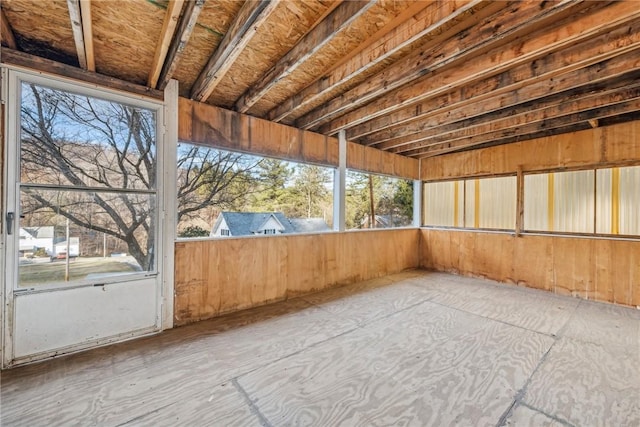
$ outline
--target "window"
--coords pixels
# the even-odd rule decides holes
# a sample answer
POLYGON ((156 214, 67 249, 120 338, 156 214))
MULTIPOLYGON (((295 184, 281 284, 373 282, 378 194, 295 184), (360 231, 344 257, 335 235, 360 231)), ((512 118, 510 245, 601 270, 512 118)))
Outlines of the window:
POLYGON ((524 230, 587 233, 594 233, 594 170, 579 171, 548 173, 524 176, 524 230))
POLYGON ((425 205, 424 203, 423 221, 423 225, 438 226, 460 227, 464 226, 464 214, 463 210, 464 206, 464 181, 449 181, 445 182, 439 182, 427 183, 423 186, 425 205))
POLYGON ((196 145, 181 143, 178 147, 177 179, 178 209, 178 237, 214 236, 234 236, 326 232, 331 230, 333 210, 333 169, 324 167, 225 151, 196 145))
POLYGON ((346 190, 345 199, 346 203, 345 222, 347 229, 381 228, 403 227, 411 225, 413 216, 413 181, 379 175, 362 173, 348 170, 346 178, 346 190))
POLYGON ((455 181, 424 183, 424 206, 423 225, 432 226, 445 226, 490 229, 515 229, 516 199, 517 190, 515 176, 473 179, 455 181))
POLYGON ((604 169, 597 170, 596 207, 596 232, 606 234, 640 235, 640 191, 640 167, 627 167, 604 169))
POLYGON ((18 232, 20 236, 19 286, 30 286, 34 284, 79 281, 106 275, 110 277, 155 270, 155 236, 157 177, 156 164, 156 111, 84 95, 80 95, 24 81, 21 85, 19 192, 20 226, 18 232))
POLYGON ((465 183, 465 226, 468 227, 488 229, 501 229, 510 230, 515 229, 517 185, 517 178, 513 176, 504 177, 488 178, 468 180, 465 183))

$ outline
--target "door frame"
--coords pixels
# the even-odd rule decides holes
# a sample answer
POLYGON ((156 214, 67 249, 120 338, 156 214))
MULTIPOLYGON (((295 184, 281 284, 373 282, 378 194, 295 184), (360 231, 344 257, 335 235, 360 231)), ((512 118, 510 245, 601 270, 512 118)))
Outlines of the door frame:
POLYGON ((173 266, 175 234, 176 186, 175 182, 176 170, 171 165, 175 163, 178 128, 178 83, 172 80, 166 89, 163 100, 128 93, 77 80, 15 66, 0 64, 1 80, 0 92, 4 114, 3 119, 2 152, 3 168, 0 180, 2 187, 2 208, 0 250, 3 255, 0 265, 4 273, 0 276, 0 299, 3 305, 0 311, 1 339, 0 359, 3 368, 31 362, 62 354, 67 354, 155 333, 173 327, 173 266), (14 242, 9 242, 10 237, 17 242, 19 222, 15 222, 14 235, 7 235, 5 215, 10 204, 17 205, 19 194, 18 165, 13 156, 19 156, 20 102, 19 96, 20 84, 24 79, 50 87, 108 100, 150 109, 156 113, 156 148, 157 176, 156 201, 157 217, 155 251, 156 295, 155 308, 156 320, 153 328, 78 343, 54 350, 26 357, 14 358, 15 295, 18 266, 14 242))

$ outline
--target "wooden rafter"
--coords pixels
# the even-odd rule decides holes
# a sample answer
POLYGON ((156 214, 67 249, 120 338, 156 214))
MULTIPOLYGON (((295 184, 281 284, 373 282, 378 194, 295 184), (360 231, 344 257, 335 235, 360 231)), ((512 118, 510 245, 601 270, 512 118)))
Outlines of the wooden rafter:
MULTIPOLYGON (((491 112, 528 104, 551 93, 572 90, 600 81, 610 79, 640 66, 640 23, 635 23, 629 27, 625 26, 597 38, 591 39, 567 49, 549 55, 534 62, 521 65, 497 75, 458 88, 454 91, 432 98, 417 105, 402 109, 386 117, 387 123, 386 129, 357 138, 360 143, 386 149, 409 143, 426 136, 442 127, 491 112), (389 123, 400 123, 390 128, 389 123)), ((385 118, 371 120, 377 126, 383 126, 385 118)), ((355 134, 348 133, 348 138, 355 139, 355 134)), ((355 130, 361 131, 369 122, 355 130)))
POLYGON ((1 29, 0 31, 2 44, 12 49, 16 49, 17 47, 16 41, 11 27, 7 19, 3 9, 0 8, 0 14, 1 22, 0 20, 1 29))
MULTIPOLYGON (((610 95, 601 101, 603 105, 562 115, 550 116, 546 119, 534 120, 517 124, 518 119, 506 120, 504 125, 495 125, 497 130, 476 135, 464 136, 444 142, 430 144, 422 148, 409 151, 403 154, 413 157, 422 157, 442 154, 470 148, 479 145, 514 138, 521 141, 531 139, 540 132, 560 128, 564 129, 580 125, 584 127, 590 127, 589 120, 600 120, 635 112, 640 109, 640 89, 636 88, 628 90, 626 94, 610 95), (620 100, 628 95, 630 99, 620 100)), ((549 110, 546 114, 555 114, 560 107, 554 107, 556 111, 549 110)), ((576 101, 576 105, 580 103, 587 104, 589 100, 576 101)))
POLYGON ((78 60, 80 67, 86 70, 88 67, 87 58, 85 48, 84 36, 82 22, 82 17, 80 9, 80 0, 67 0, 67 4, 69 12, 77 55, 78 60))
POLYGON ((347 1, 342 3, 311 31, 309 32, 261 78, 240 97, 235 104, 236 110, 240 112, 246 112, 281 80, 293 72, 310 57, 322 48, 374 5, 376 1, 347 1))
POLYGON ((518 113, 505 116, 501 114, 488 114, 482 121, 442 132, 419 142, 401 146, 391 150, 391 152, 402 153, 412 152, 430 146, 447 144, 467 138, 508 130, 519 133, 524 125, 528 125, 533 123, 546 122, 551 119, 601 108, 640 98, 640 86, 637 79, 640 74, 636 73, 632 81, 624 80, 618 83, 612 83, 606 88, 588 95, 581 94, 573 97, 554 97, 547 105, 543 102, 538 106, 527 109, 518 110, 518 113), (564 100, 557 102, 559 98, 564 100))
POLYGON ((460 5, 455 1, 424 3, 426 9, 415 18, 413 17, 391 31, 374 43, 356 53, 349 59, 338 64, 324 77, 315 81, 298 93, 294 95, 269 112, 267 116, 270 120, 279 121, 284 119, 324 96, 357 79, 366 72, 383 63, 409 47, 422 41, 435 37, 453 25, 462 16, 475 8, 484 7, 486 2, 479 0, 471 0, 460 5))
POLYGON ((187 1, 167 53, 157 85, 158 89, 164 89, 171 79, 179 63, 185 47, 190 38, 200 13, 204 4, 205 0, 191 0, 187 1))
POLYGON ((271 14, 279 3, 275 0, 262 0, 258 1, 249 1, 245 2, 228 31, 191 88, 191 99, 202 101, 207 99, 231 67, 255 34, 257 30, 271 14))
MULTIPOLYGON (((580 3, 546 3, 541 7, 531 2, 516 2, 477 22, 472 26, 461 30, 435 46, 428 44, 413 51, 404 58, 335 99, 299 118, 296 122, 300 128, 316 128, 401 87, 442 69, 456 63, 461 63, 466 59, 495 48, 501 47, 517 37, 538 28, 559 14, 567 14, 585 6, 580 3)), ((333 129, 333 124, 324 128, 333 129)))
MULTIPOLYGON (((481 114, 471 118, 439 126, 435 126, 427 131, 414 134, 409 134, 375 145, 376 148, 397 152, 409 151, 421 147, 426 143, 453 138, 455 133, 461 130, 479 130, 482 126, 500 122, 502 120, 545 109, 548 113, 552 107, 571 101, 575 102, 589 98, 590 94, 602 93, 613 90, 618 91, 626 85, 634 84, 640 77, 640 71, 628 71, 624 74, 604 79, 595 70, 590 68, 588 72, 580 73, 580 79, 589 76, 594 78, 594 82, 587 82, 583 85, 576 87, 571 84, 572 88, 568 90, 555 92, 544 97, 532 100, 526 100, 518 105, 510 106, 481 114)), ((552 87, 554 80, 550 80, 539 85, 539 89, 552 87)), ((468 107, 471 112, 481 110, 483 102, 468 107)), ((574 78, 568 77, 564 79, 560 78, 560 84, 564 85, 569 82, 577 82, 574 78)))
POLYGON ((93 40, 93 38, 91 8, 91 0, 80 0, 80 9, 82 24, 82 30, 84 43, 84 47, 87 66, 87 70, 90 71, 95 72, 95 58, 93 40))
POLYGON ((170 0, 166 12, 159 40, 157 45, 151 70, 148 79, 148 87, 156 87, 170 44, 177 26, 181 11, 185 0, 170 0))
MULTIPOLYGON (((556 20, 554 25, 545 25, 535 31, 531 31, 517 43, 506 47, 499 46, 474 57, 472 62, 467 62, 464 67, 450 67, 438 73, 432 74, 428 73, 411 85, 396 90, 392 93, 354 111, 348 113, 320 127, 320 132, 330 134, 340 129, 357 125, 416 103, 448 92, 449 88, 464 85, 533 61, 581 42, 599 36, 636 20, 640 15, 640 10, 634 4, 625 2, 615 2, 605 9, 606 3, 593 4, 589 1, 587 10, 577 14, 574 9, 570 16, 562 20, 556 20)), ((580 5, 572 2, 569 7, 580 5)))

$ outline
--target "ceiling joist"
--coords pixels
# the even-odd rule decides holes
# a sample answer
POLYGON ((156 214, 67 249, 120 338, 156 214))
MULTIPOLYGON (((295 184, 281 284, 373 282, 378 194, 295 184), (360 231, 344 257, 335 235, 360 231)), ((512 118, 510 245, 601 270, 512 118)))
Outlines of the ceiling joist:
MULTIPOLYGON (((389 120, 403 123, 357 139, 362 143, 383 149, 387 149, 412 142, 428 134, 436 128, 469 119, 482 114, 533 102, 552 93, 559 93, 617 76, 640 66, 640 24, 635 24, 630 27, 625 26, 594 39, 587 40, 568 49, 554 53, 530 63, 524 64, 494 76, 463 86, 456 90, 425 101, 415 106, 405 108, 388 116, 389 120)), ((374 121, 378 124, 382 121, 376 118, 374 121)))
POLYGON ((554 119, 572 114, 582 114, 589 111, 636 100, 640 98, 640 86, 636 77, 631 81, 612 84, 607 88, 585 96, 565 96, 561 102, 551 102, 547 108, 533 108, 521 110, 518 114, 513 114, 506 117, 499 113, 487 114, 481 122, 474 123, 467 126, 448 130, 427 138, 422 142, 405 145, 388 151, 399 153, 415 153, 436 146, 446 145, 460 141, 493 133, 517 129, 521 130, 524 125, 547 123, 554 119))
POLYGON ((465 14, 472 10, 484 7, 489 3, 483 0, 469 0, 461 5, 454 1, 444 2, 424 2, 425 8, 375 42, 336 66, 324 77, 315 81, 300 92, 289 98, 268 113, 268 119, 276 121, 281 121, 300 110, 350 82, 358 79, 368 71, 373 69, 413 45, 436 37, 453 25, 465 14))
POLYGON ((500 45, 473 57, 473 61, 466 62, 463 67, 449 67, 437 73, 429 72, 412 84, 398 89, 392 93, 354 111, 348 113, 320 127, 320 132, 331 134, 341 129, 352 127, 381 116, 391 114, 400 109, 449 92, 452 87, 459 87, 501 73, 509 69, 525 64, 530 64, 541 58, 544 64, 544 57, 572 46, 583 41, 602 35, 637 19, 640 15, 640 10, 633 4, 625 2, 617 2, 605 9, 603 3, 594 4, 588 2, 583 4, 571 3, 563 11, 564 19, 557 20, 554 25, 543 25, 534 32, 524 21, 521 28, 526 35, 505 47, 500 45), (580 13, 575 8, 582 5, 588 8, 580 13))
POLYGON ((184 2, 184 0, 170 0, 166 12, 160 36, 156 49, 152 65, 147 84, 150 87, 156 88, 158 80, 168 52, 171 41, 175 32, 184 2))
MULTIPOLYGON (((301 127, 312 127, 331 134, 389 113, 389 107, 381 105, 393 102, 396 109, 426 98, 439 91, 443 92, 456 84, 480 79, 490 73, 496 73, 532 59, 532 57, 522 55, 521 43, 511 43, 541 28, 545 28, 551 20, 558 19, 558 15, 565 18, 587 7, 586 3, 567 2, 545 3, 540 7, 532 2, 517 2, 469 28, 449 38, 434 49, 418 50, 373 78, 323 107, 308 114, 298 121, 301 127), (410 84, 419 89, 411 90, 410 84), (486 57, 485 61, 477 60, 486 57)), ((536 49, 550 48, 540 43, 536 49)))
POLYGON ((191 0, 187 1, 166 55, 157 85, 158 89, 163 90, 171 79, 180 62, 180 59, 187 44, 190 38, 204 4, 205 0, 191 0))
POLYGON ((259 1, 249 1, 245 2, 226 34, 193 85, 190 98, 198 101, 206 101, 219 83, 251 40, 258 29, 276 8, 278 4, 278 0, 261 0, 259 1))
POLYGON ((583 129, 591 127, 588 121, 595 120, 601 121, 608 118, 626 115, 633 112, 637 112, 640 108, 640 98, 634 97, 633 99, 599 107, 562 116, 557 116, 546 120, 542 120, 529 123, 525 123, 520 126, 515 125, 511 127, 470 137, 464 137, 409 152, 404 155, 421 158, 444 154, 471 148, 482 144, 503 142, 508 139, 515 138, 519 140, 531 139, 541 132, 556 129, 564 129, 580 125, 583 129))
POLYGON ((310 57, 322 48, 374 5, 375 1, 344 1, 336 8, 321 22, 309 32, 258 81, 243 94, 235 103, 236 110, 240 112, 246 112, 279 82, 293 72, 310 57))
POLYGON ((93 47, 92 25, 91 16, 91 7, 90 0, 67 0, 67 4, 69 12, 77 55, 78 60, 80 67, 86 70, 95 72, 95 59, 93 47))

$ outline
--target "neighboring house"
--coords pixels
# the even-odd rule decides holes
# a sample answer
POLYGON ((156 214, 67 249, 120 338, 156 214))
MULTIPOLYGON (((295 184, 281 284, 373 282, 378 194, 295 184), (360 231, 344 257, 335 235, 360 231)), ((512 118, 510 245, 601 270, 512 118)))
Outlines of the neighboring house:
POLYGON ((232 212, 222 212, 218 217, 214 225, 210 234, 211 237, 227 237, 236 236, 280 234, 303 233, 324 232, 331 231, 322 218, 294 219, 290 219, 280 212, 262 212, 254 213, 232 212))
MULTIPOLYGON (((19 250, 22 254, 33 253, 40 249, 44 249, 47 255, 54 256, 67 251, 67 243, 63 232, 61 237, 59 231, 57 234, 54 226, 42 226, 40 227, 21 227, 19 231, 19 250)), ((69 246, 70 256, 78 256, 80 251, 79 248, 79 237, 70 237, 69 246)))

